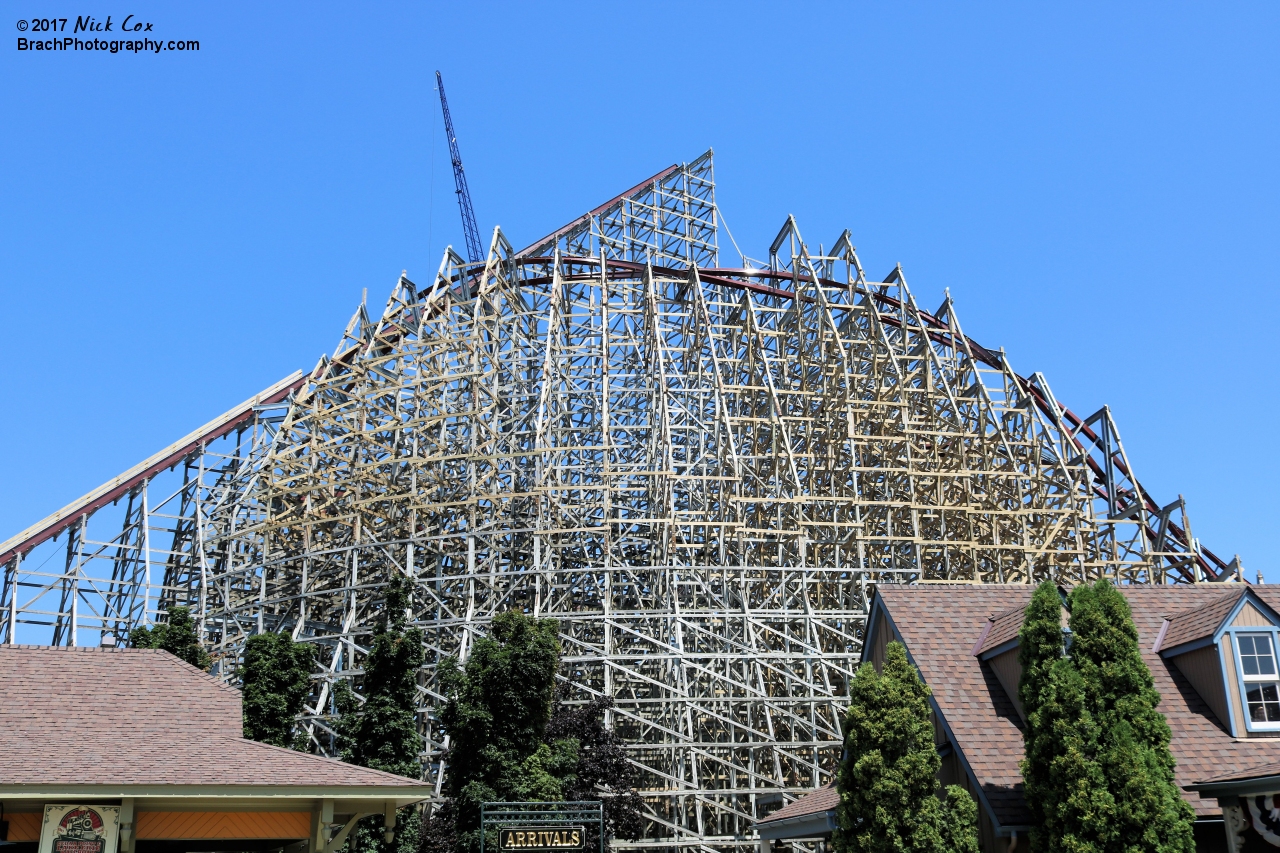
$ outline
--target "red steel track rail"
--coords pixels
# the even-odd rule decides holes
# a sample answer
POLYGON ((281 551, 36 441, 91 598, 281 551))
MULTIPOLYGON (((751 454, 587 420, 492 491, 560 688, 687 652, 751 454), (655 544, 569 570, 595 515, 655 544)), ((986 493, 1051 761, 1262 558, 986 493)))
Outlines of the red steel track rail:
MULTIPOLYGON (((0 544, 0 566, 59 534, 86 516, 124 496, 154 475, 177 464, 212 441, 224 436, 252 420, 257 406, 281 401, 306 383, 310 377, 297 371, 120 475, 0 544)), ((681 168, 679 164, 673 164, 530 245, 525 253, 558 238, 617 203, 654 185, 681 168)), ((335 356, 335 361, 344 361, 352 357, 357 348, 353 347, 335 356)))
MULTIPOLYGON (((770 279, 780 281, 794 281, 795 273, 768 269, 712 268, 698 271, 700 281, 786 299, 797 298, 794 291, 762 283, 751 279, 770 279)), ((961 349, 964 343, 976 359, 995 369, 1007 370, 998 350, 988 349, 967 336, 958 339, 947 324, 928 312, 913 306, 912 310, 931 328, 928 333, 931 339, 953 349, 961 349)), ((1102 446, 1099 437, 1076 413, 1064 406, 1058 412, 1043 391, 1028 379, 1011 372, 1016 378, 1023 392, 1029 395, 1043 412, 1056 422, 1063 419, 1073 434, 1082 434, 1097 446, 1102 446)), ((819 277, 821 285, 858 291, 893 311, 905 308, 901 301, 872 287, 865 287, 819 277)), ((1229 569, 1228 564, 1206 547, 1200 546, 1201 553, 1191 554, 1208 577, 1214 579, 1223 578, 1229 569)), ((1121 455, 1113 454, 1111 463, 1136 485, 1146 512, 1159 513, 1161 509, 1132 474, 1121 455)), ((620 275, 633 276, 642 271, 646 264, 606 258, 606 268, 616 268, 620 275)), ((1091 455, 1085 454, 1083 445, 1072 435, 1072 439, 1096 477, 1105 476, 1102 467, 1091 455)), ((669 278, 687 274, 688 270, 653 266, 653 273, 669 278)), ((561 257, 561 263, 599 266, 599 258, 561 257)), ((549 257, 535 258, 517 257, 519 263, 551 264, 555 259, 549 257)), ((1170 520, 1168 529, 1189 548, 1185 532, 1170 520)), ((891 313, 884 313, 880 320, 887 325, 900 326, 900 320, 891 313)), ((550 278, 540 277, 523 280, 527 284, 548 283, 550 278)), ((1109 497, 1099 486, 1094 485, 1095 494, 1100 497, 1109 497)), ((1155 537, 1156 531, 1146 524, 1148 534, 1155 537)), ((588 274, 578 277, 584 280, 596 277, 588 274)), ((893 283, 893 274, 884 283, 893 283)))
MULTIPOLYGON (((258 406, 279 402, 304 385, 310 377, 298 371, 148 459, 0 545, 0 565, 61 533, 81 518, 122 497, 161 470, 174 466, 216 439, 251 421, 258 406)), ((796 299, 796 292, 760 281, 794 282, 794 272, 765 269, 713 268, 697 271, 703 282, 785 299, 796 299)), ((1006 370, 1001 354, 967 337, 957 338, 946 323, 926 311, 912 307, 928 327, 931 340, 954 349, 967 348, 975 358, 995 369, 1006 370)), ((1043 412, 1056 422, 1063 419, 1073 434, 1078 432, 1100 447, 1099 437, 1079 416, 1063 405, 1059 413, 1042 390, 1025 377, 1016 376, 1023 392, 1029 395, 1043 412)), ((886 325, 901 326, 900 320, 892 313, 906 308, 901 301, 873 288, 819 278, 821 285, 856 290, 889 310, 880 317, 886 325)), ((526 251, 542 246, 613 204, 663 179, 680 166, 672 166, 533 244, 526 251)), ((1193 557, 1209 578, 1225 577, 1229 565, 1203 546, 1193 557)), ((606 258, 606 276, 633 277, 644 270, 647 264, 606 258)), ((1116 453, 1111 462, 1137 485, 1146 512, 1159 513, 1160 509, 1129 471, 1123 459, 1116 453)), ((1104 476, 1102 468, 1073 435, 1072 439, 1096 477, 1104 476)), ((518 253, 514 261, 521 265, 547 265, 554 262, 554 257, 528 257, 518 253)), ((687 269, 652 266, 654 274, 671 278, 689 274, 687 269)), ((600 258, 560 257, 561 264, 599 266, 600 258)), ((379 342, 391 345, 397 336, 395 323, 383 327, 389 334, 379 342)), ((550 277, 538 276, 522 279, 525 285, 549 284, 550 277)), ((483 264, 467 264, 467 277, 480 277, 483 264)), ((1187 546, 1183 529, 1169 521, 1169 530, 1187 546)), ((358 348, 353 347, 335 357, 337 362, 349 360, 358 348)), ((419 291, 419 299, 429 298, 439 282, 419 291)), ((563 277, 567 280, 597 278, 598 274, 563 277)), ((1097 484, 1094 493, 1100 497, 1108 497, 1097 484)), ((1146 525, 1150 536, 1156 532, 1146 525)))
POLYGON ((209 443, 230 433, 252 420, 258 407, 282 401, 305 382, 307 377, 299 371, 292 374, 104 484, 6 541, 0 544, 0 567, 13 558, 56 536, 86 516, 126 495, 142 483, 164 470, 175 466, 191 455, 200 451, 209 443))

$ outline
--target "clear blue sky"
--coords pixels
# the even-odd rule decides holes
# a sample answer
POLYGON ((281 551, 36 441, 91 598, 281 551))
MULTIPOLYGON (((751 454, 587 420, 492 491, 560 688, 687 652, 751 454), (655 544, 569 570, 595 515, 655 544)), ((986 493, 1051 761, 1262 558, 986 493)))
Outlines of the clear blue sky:
POLYGON ((1186 494, 1196 534, 1212 549, 1280 580, 1274 535, 1277 407, 1274 329, 1280 280, 1280 3, 1014 4, 948 3, 340 4, 79 4, 5 1, 7 44, 0 48, 0 318, 0 540, 31 523, 333 347, 365 287, 380 306, 401 270, 428 281, 445 243, 462 243, 431 72, 443 71, 482 232, 498 224, 521 245, 667 165, 715 147, 719 203, 740 245, 758 258, 789 212, 814 244, 850 228, 869 273, 885 274, 898 261, 926 308, 950 288, 967 332, 988 347, 1004 347, 1019 372, 1044 371, 1059 398, 1083 415, 1110 403, 1137 473, 1162 502, 1186 494), (161 39, 199 39, 199 52, 130 55, 17 52, 18 16, 121 18, 131 12, 161 39))

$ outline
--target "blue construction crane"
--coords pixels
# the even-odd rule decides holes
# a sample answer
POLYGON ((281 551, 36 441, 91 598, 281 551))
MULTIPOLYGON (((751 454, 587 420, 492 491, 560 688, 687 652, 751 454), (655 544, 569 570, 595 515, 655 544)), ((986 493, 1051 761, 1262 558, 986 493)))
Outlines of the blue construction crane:
POLYGON ((468 257, 469 262, 478 262, 484 260, 485 254, 481 243, 473 206, 467 185, 460 153, 452 123, 441 75, 437 70, 436 76, 452 163, 457 198, 461 214, 468 257))

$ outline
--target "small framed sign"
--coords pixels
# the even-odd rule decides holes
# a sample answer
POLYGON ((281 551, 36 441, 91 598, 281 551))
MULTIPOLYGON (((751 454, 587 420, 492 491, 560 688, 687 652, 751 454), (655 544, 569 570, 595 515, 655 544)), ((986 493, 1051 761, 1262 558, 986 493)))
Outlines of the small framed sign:
POLYGON ((560 825, 554 826, 505 827, 499 831, 499 848, 503 851, 530 850, 583 850, 585 845, 585 827, 580 825, 575 826, 560 825))
POLYGON ((117 853, 120 808, 116 806, 80 805, 46 805, 40 839, 39 853, 117 853))
POLYGON ((480 832, 485 845, 492 845, 496 834, 498 853, 573 853, 590 850, 605 853, 606 837, 602 801, 538 802, 483 802, 480 811, 480 832))

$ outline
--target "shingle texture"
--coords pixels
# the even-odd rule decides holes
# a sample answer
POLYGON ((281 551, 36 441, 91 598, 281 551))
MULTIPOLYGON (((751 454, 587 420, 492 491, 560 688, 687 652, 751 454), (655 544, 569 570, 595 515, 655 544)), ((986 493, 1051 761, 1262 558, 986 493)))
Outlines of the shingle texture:
POLYGON ((411 779, 242 739, 240 692, 160 650, 0 646, 0 773, 0 785, 50 785, 411 786, 423 784, 411 779))
POLYGON ((839 804, 839 795, 834 784, 830 784, 816 790, 785 806, 758 822, 762 824, 823 813, 836 808, 839 804))
POLYGON ((1275 762, 1231 772, 1200 781, 1204 783, 1215 783, 1245 781, 1252 779, 1263 779, 1280 776, 1280 762, 1275 762))
MULTIPOLYGON (((1023 753, 1022 733, 1015 709, 989 666, 972 653, 991 616, 1026 607, 1034 588, 1022 585, 881 587, 878 594, 909 654, 931 689, 947 724, 998 821, 1004 826, 1026 826, 1032 820, 1024 802, 1018 765, 1023 753)), ((1130 587, 1123 590, 1131 606, 1142 652, 1161 697, 1159 710, 1167 716, 1173 735, 1171 748, 1177 761, 1176 779, 1180 787, 1224 774, 1238 773, 1268 761, 1280 761, 1280 739, 1233 739, 1179 671, 1151 650, 1165 616, 1218 605, 1225 591, 1218 585, 1174 587, 1130 587)), ((1215 799, 1204 800, 1184 789, 1184 796, 1201 815, 1220 813, 1215 799)), ((1250 588, 1274 609, 1280 602, 1280 588, 1256 586, 1250 588)))
POLYGON ((1001 614, 994 614, 988 617, 991 626, 976 653, 981 655, 1006 643, 1018 637, 1021 625, 1024 606, 1020 605, 1001 614))
POLYGON ((1211 636, 1239 601, 1244 592, 1242 588, 1224 592, 1219 588, 1217 598, 1210 602, 1199 602, 1191 609, 1174 614, 1161 614, 1169 620, 1169 626, 1161 643, 1161 650, 1171 649, 1179 645, 1211 636))

